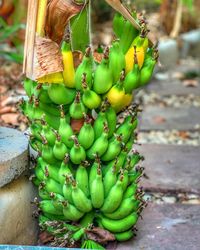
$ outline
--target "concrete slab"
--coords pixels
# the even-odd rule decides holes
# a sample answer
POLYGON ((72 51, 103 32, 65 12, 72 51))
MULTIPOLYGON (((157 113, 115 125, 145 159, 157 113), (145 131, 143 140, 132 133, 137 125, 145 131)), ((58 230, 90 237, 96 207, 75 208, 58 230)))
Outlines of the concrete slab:
POLYGON ((200 170, 199 172, 200 164, 200 147, 189 146, 171 145, 145 144, 136 148, 145 157, 145 161, 141 164, 145 167, 145 173, 149 179, 142 178, 141 184, 145 190, 150 191, 173 192, 184 192, 195 193, 200 194, 200 170))
POLYGON ((163 81, 153 80, 151 84, 149 84, 147 88, 147 92, 153 92, 158 94, 161 96, 171 96, 169 95, 184 96, 189 95, 191 94, 195 96, 200 96, 200 81, 197 87, 186 87, 182 82, 178 80, 174 80, 171 82, 167 81, 163 81))
POLYGON ((18 178, 27 168, 28 164, 28 142, 26 137, 20 132, 14 129, 2 127, 0 127, 0 188, 8 183, 9 183, 14 179, 18 178))
POLYGON ((34 208, 31 204, 31 200, 32 202, 36 196, 37 192, 36 188, 33 185, 26 177, 23 176, 13 181, 0 189, 0 244, 31 245, 36 245, 38 238, 38 224, 37 220, 33 218, 33 214, 34 208))
POLYGON ((180 108, 168 107, 150 106, 146 106, 143 111, 141 115, 140 129, 141 131, 158 130, 192 130, 199 129, 200 125, 200 109, 196 107, 184 107, 180 108))
POLYGON ((158 250, 198 250, 200 245, 200 239, 199 235, 200 227, 200 205, 193 205, 171 204, 172 205, 164 204, 162 205, 150 204, 145 210, 143 214, 143 220, 140 220, 137 227, 139 231, 138 232, 136 237, 130 241, 118 244, 117 250, 158 250))

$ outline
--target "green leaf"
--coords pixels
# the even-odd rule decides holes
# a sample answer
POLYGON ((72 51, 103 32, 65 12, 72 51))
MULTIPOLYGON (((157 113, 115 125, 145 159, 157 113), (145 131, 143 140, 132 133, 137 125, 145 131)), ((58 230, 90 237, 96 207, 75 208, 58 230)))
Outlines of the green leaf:
POLYGON ((22 54, 15 52, 6 51, 0 50, 0 57, 2 57, 10 61, 11 61, 22 64, 23 60, 23 54, 22 54))

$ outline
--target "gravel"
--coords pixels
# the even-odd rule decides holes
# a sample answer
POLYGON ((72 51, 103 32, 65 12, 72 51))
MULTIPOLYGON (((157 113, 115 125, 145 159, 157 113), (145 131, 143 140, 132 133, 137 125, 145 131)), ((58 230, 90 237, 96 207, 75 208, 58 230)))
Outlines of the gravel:
POLYGON ((198 131, 193 132, 185 131, 180 131, 174 130, 170 131, 168 130, 166 131, 157 131, 143 132, 139 132, 138 137, 138 143, 142 143, 140 144, 147 143, 164 144, 181 145, 186 145, 199 146, 200 144, 200 132, 198 131))

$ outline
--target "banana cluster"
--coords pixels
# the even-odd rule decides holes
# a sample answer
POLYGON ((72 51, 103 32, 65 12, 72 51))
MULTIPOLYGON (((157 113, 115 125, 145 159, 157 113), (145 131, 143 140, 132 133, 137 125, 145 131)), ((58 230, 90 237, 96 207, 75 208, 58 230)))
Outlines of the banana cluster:
POLYGON ((85 236, 85 228, 92 224, 111 232, 119 242, 127 240, 134 236, 133 228, 145 204, 143 198, 143 192, 139 189, 137 184, 143 173, 143 169, 137 165, 143 158, 139 153, 132 150, 136 137, 135 131, 138 125, 137 112, 137 107, 124 118, 123 122, 118 122, 117 114, 125 108, 129 106, 133 99, 133 91, 145 85, 150 80, 157 58, 157 49, 148 47, 147 31, 145 25, 140 34, 133 26, 120 15, 116 14, 113 23, 115 33, 118 39, 114 41, 110 48, 105 48, 104 53, 99 49, 99 54, 102 60, 97 62, 93 55, 90 47, 87 48, 80 64, 75 69, 69 35, 65 37, 61 47, 64 71, 42 77, 35 82, 27 78, 24 82, 24 88, 28 96, 28 100, 22 100, 20 105, 30 124, 30 146, 38 152, 37 164, 34 169, 33 183, 38 186, 40 200, 37 204, 41 213, 40 220, 42 224, 53 220, 66 222, 67 228, 71 231, 70 236, 74 241, 78 241, 85 236), (76 226, 72 225, 76 221, 76 226))

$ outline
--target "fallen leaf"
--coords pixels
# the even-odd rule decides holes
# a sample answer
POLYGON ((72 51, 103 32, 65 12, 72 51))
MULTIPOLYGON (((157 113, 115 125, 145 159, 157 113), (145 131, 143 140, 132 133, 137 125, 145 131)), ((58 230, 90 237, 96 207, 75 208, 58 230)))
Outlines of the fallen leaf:
POLYGON ((0 93, 1 95, 5 93, 8 89, 8 86, 2 85, 0 85, 0 93))
POLYGON ((166 119, 164 117, 160 116, 156 116, 154 117, 153 118, 154 122, 157 124, 161 124, 166 122, 166 119))
POLYGON ((91 229, 87 229, 86 232, 88 239, 93 240, 99 243, 106 243, 110 241, 114 241, 115 240, 115 236, 113 234, 106 230, 98 227, 94 227, 91 229))
POLYGON ((183 81, 183 85, 186 87, 197 87, 198 85, 198 81, 194 79, 187 79, 183 81))
POLYGON ((180 72, 174 72, 172 75, 173 78, 181 80, 182 78, 183 80, 185 76, 184 73, 180 72))
POLYGON ((18 123, 18 117, 19 115, 15 113, 8 113, 3 115, 2 114, 1 118, 5 123, 14 125, 18 125, 19 121, 18 123))
POLYGON ((186 131, 180 131, 177 133, 179 134, 177 135, 183 139, 189 139, 190 137, 188 132, 186 131))
POLYGON ((16 112, 16 108, 15 107, 7 106, 5 107, 0 108, 0 114, 2 115, 8 113, 12 113, 16 112))
POLYGON ((45 231, 41 232, 39 235, 39 239, 40 243, 45 244, 53 241, 54 240, 54 236, 45 231))

